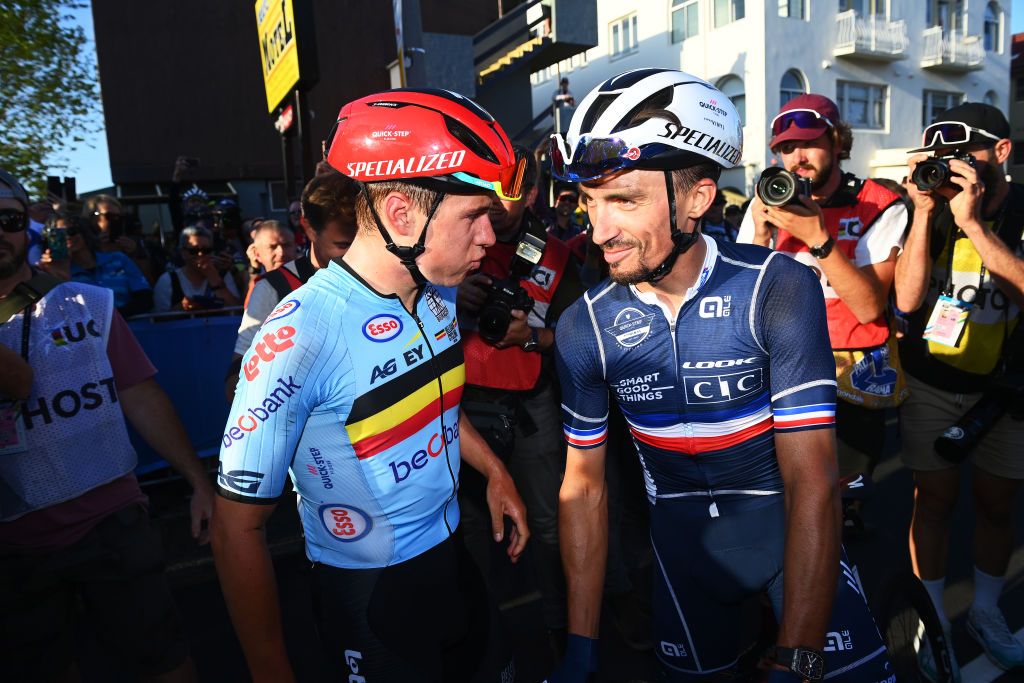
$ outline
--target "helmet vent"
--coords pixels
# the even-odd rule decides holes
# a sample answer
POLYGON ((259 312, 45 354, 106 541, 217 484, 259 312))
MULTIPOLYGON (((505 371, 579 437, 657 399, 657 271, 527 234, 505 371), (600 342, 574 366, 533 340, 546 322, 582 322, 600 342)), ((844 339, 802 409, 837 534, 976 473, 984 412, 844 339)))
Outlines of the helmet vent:
POLYGON ((617 133, 634 126, 650 118, 668 118, 679 124, 678 118, 667 109, 671 103, 673 95, 673 87, 669 86, 659 91, 642 101, 626 114, 613 129, 611 133, 617 133), (642 113, 647 114, 638 120, 638 116, 642 113))
POLYGON ((444 121, 449 133, 477 156, 484 159, 493 164, 500 163, 495 155, 483 140, 466 126, 457 120, 444 114, 444 121))
POLYGON ((607 108, 610 106, 619 95, 617 94, 600 94, 587 112, 581 124, 580 131, 593 131, 596 122, 607 108))

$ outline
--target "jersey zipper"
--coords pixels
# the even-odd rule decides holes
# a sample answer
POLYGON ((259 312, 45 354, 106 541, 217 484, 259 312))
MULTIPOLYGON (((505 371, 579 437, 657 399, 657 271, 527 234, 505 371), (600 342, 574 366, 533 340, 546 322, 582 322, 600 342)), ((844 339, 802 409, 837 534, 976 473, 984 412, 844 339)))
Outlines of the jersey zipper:
POLYGON ((436 356, 429 341, 429 336, 426 332, 422 321, 416 312, 417 306, 425 290, 422 286, 418 291, 413 303, 412 310, 408 312, 416 323, 430 355, 430 363, 435 375, 438 387, 440 408, 439 413, 442 441, 445 449, 446 463, 452 483, 452 492, 445 502, 443 510, 443 518, 449 537, 454 533, 447 519, 448 507, 457 494, 457 481, 450 460, 449 446, 446 434, 447 430, 444 419, 445 409, 443 383, 436 364, 436 356))

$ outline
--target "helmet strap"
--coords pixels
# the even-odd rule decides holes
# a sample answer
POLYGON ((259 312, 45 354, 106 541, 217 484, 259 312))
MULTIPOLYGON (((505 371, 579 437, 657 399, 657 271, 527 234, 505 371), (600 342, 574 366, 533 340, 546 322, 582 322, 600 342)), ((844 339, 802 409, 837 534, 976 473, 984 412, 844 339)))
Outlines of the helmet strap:
POLYGON ((664 174, 668 199, 671 236, 673 243, 673 249, 663 262, 648 275, 644 281, 656 284, 671 272, 679 255, 686 253, 696 242, 700 234, 696 229, 689 233, 683 233, 677 228, 676 209, 676 202, 672 172, 668 169, 664 174))
POLYGON ((425 223, 416 244, 409 246, 400 246, 395 243, 384 226, 369 193, 367 183, 360 183, 364 196, 377 227, 385 243, 387 251, 398 257, 401 262, 409 271, 416 285, 422 287, 428 282, 417 267, 416 258, 425 251, 425 241, 428 227, 446 194, 438 192, 431 206, 425 223))

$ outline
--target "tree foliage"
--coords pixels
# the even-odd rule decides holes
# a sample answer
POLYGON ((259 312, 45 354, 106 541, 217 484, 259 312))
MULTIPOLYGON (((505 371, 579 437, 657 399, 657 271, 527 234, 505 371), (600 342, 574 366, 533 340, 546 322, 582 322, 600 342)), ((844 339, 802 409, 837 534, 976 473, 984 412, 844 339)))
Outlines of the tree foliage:
POLYGON ((47 169, 67 169, 66 149, 84 141, 84 136, 98 130, 101 108, 97 83, 97 68, 86 47, 87 40, 82 28, 76 24, 70 11, 88 8, 87 4, 74 0, 0 0, 0 148, 0 166, 13 173, 32 191, 43 194, 47 169))

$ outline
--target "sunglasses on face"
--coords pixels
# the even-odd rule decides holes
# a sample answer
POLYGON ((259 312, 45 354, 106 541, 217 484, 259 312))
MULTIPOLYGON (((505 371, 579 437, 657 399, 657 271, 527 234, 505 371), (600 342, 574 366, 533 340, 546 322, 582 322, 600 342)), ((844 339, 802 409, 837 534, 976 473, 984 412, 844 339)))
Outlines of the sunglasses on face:
POLYGON ((802 129, 820 128, 823 122, 828 128, 834 128, 834 124, 826 117, 813 110, 807 109, 794 109, 782 113, 778 115, 772 120, 771 127, 772 136, 777 136, 793 125, 802 129))
POLYGON ((196 256, 209 255, 213 250, 209 247, 185 247, 184 250, 191 255, 196 256))
POLYGON ((950 121, 935 122, 924 130, 922 146, 926 147, 939 146, 941 140, 941 146, 948 146, 969 143, 972 131, 995 141, 1001 140, 999 137, 981 129, 970 126, 962 122, 950 121))
POLYGON ((7 233, 12 233, 19 232, 26 229, 28 225, 28 220, 26 212, 18 209, 0 209, 0 230, 7 233))

